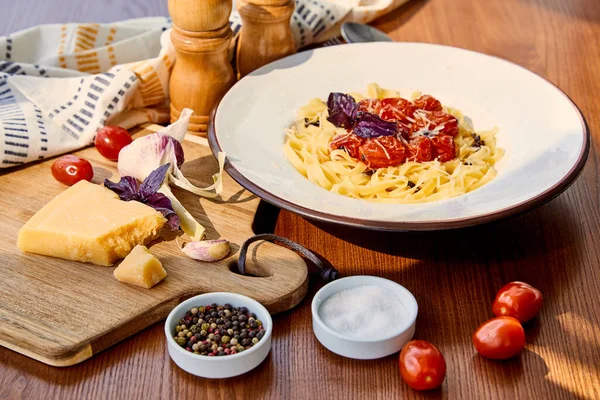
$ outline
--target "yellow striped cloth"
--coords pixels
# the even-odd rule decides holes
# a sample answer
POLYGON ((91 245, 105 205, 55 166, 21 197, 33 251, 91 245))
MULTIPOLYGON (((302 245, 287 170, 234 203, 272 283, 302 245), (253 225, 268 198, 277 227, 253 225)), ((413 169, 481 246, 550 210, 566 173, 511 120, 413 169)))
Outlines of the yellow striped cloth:
POLYGON ((0 167, 10 167, 78 149, 92 143, 97 129, 105 125, 118 125, 127 128, 146 122, 167 123, 169 118, 168 99, 169 74, 175 61, 175 53, 169 38, 170 19, 164 17, 131 20, 112 24, 68 24, 39 26, 0 38, 0 161, 0 167))
MULTIPOLYGON (((91 144, 98 129, 105 125, 118 125, 128 129, 144 122, 167 123, 169 118, 168 99, 168 85, 170 72, 175 62, 175 52, 170 40, 170 19, 166 17, 152 17, 107 24, 63 24, 38 26, 0 38, 0 168, 10 167, 71 151, 91 144)), ((324 40, 339 33, 339 25, 345 21, 368 22, 402 4, 408 0, 298 0, 290 23, 298 48, 324 40)), ((240 15, 233 11, 230 20, 231 29, 237 34, 241 27, 240 15)))

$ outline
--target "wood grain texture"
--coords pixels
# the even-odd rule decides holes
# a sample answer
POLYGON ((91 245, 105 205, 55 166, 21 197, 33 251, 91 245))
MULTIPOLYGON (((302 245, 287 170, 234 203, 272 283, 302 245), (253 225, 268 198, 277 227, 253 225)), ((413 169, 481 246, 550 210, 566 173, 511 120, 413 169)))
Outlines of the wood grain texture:
MULTIPOLYGON (((210 264, 190 259, 182 253, 177 242, 178 233, 163 229, 161 237, 150 245, 151 252, 160 259, 169 276, 150 290, 120 283, 112 276, 115 269, 20 252, 16 246, 18 230, 33 214, 56 195, 64 191, 65 187, 51 178, 51 160, 0 174, 0 219, 4 221, 0 234, 0 344, 51 365, 66 366, 78 363, 162 319, 181 301, 196 294, 217 291, 242 293, 259 301, 273 313, 284 311, 296 306, 306 294, 308 279, 306 266, 302 258, 292 251, 268 242, 261 242, 249 249, 247 276, 233 272, 241 244, 253 234, 252 226, 260 199, 242 188, 228 176, 224 176, 223 193, 215 199, 206 199, 182 190, 173 190, 178 199, 206 229, 208 239, 226 238, 232 243, 232 252, 224 259, 210 264)), ((219 168, 205 140, 195 139, 198 143, 183 141, 186 159, 181 169, 188 178, 205 187, 212 183, 212 174, 219 168)), ((105 159, 92 147, 77 153, 91 162, 95 169, 93 182, 101 184, 106 177, 116 182, 116 164, 105 159)), ((158 125, 151 125, 136 135, 146 134, 161 129, 158 125)))
POLYGON ((295 44, 290 25, 290 19, 295 7, 295 2, 291 0, 236 0, 236 7, 243 21, 241 32, 237 47, 237 58, 238 76, 242 77, 262 66, 296 52, 295 44))
MULTIPOLYGON (((424 394, 415 393, 400 381, 396 356, 374 361, 348 360, 326 351, 314 338, 311 327, 310 300, 320 285, 312 283, 307 296, 297 309, 275 316, 271 356, 258 368, 245 376, 222 381, 200 380, 180 370, 169 360, 160 323, 75 367, 61 369, 49 367, 5 349, 0 349, 0 398, 34 398, 63 399, 160 398, 379 399, 408 398, 495 399, 600 399, 600 228, 600 164, 598 154, 600 139, 600 115, 597 104, 600 97, 600 8, 597 0, 412 0, 405 7, 377 21, 375 25, 391 34, 395 40, 439 43, 475 50, 509 59, 538 73, 561 87, 581 108, 593 134, 592 148, 586 168, 574 185, 557 199, 531 213, 485 226, 438 233, 377 233, 317 224, 282 211, 275 231, 320 252, 344 274, 373 274, 396 280, 414 292, 420 307, 416 337, 434 342, 445 355, 448 366, 448 377, 440 390, 424 394), (506 362, 492 362, 477 356, 469 340, 478 325, 491 316, 491 304, 497 289, 514 278, 536 285, 545 295, 545 304, 539 319, 527 327, 528 348, 519 358, 506 362)), ((0 25, 0 34, 43 21, 94 20, 101 18, 89 10, 95 7, 114 8, 113 20, 145 14, 123 14, 118 11, 143 2, 119 1, 84 1, 81 7, 57 7, 58 1, 38 7, 34 0, 22 0, 0 8, 9 15, 6 25, 0 25)), ((101 17, 108 18, 106 9, 101 17)))
POLYGON ((170 106, 170 122, 176 121, 185 107, 195 111, 190 119, 189 130, 202 136, 206 136, 208 120, 211 112, 221 98, 235 82, 235 74, 229 60, 228 53, 233 34, 229 26, 229 17, 233 4, 220 0, 169 0, 169 9, 173 24, 171 39, 177 53, 176 62, 169 80, 170 106))

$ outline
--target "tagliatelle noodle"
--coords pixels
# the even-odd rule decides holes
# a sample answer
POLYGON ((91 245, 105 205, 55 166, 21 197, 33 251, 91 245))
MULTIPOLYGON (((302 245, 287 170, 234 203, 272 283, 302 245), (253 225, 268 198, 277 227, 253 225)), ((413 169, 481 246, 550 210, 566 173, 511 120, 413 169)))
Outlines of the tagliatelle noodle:
MULTIPOLYGON (((408 161, 396 166, 371 170, 361 161, 352 157, 342 149, 332 150, 329 144, 334 137, 349 134, 345 129, 336 127, 327 120, 328 112, 326 103, 319 99, 313 99, 299 110, 296 121, 286 132, 286 139, 283 150, 290 163, 303 175, 312 182, 332 192, 354 198, 387 203, 414 203, 434 201, 454 197, 477 189, 489 182, 496 176, 495 163, 503 157, 504 150, 496 147, 497 128, 485 131, 475 132, 461 111, 454 108, 445 106, 443 110, 457 118, 459 125, 458 135, 454 138, 457 148, 456 158, 444 163, 437 160, 426 162, 408 161), (475 135, 479 136, 484 145, 475 146, 475 135)), ((366 97, 359 93, 350 93, 357 102, 366 98, 378 98, 401 97, 399 92, 381 88, 375 84, 368 85, 366 97)), ((420 96, 420 92, 415 92, 409 97, 413 100, 420 96)))

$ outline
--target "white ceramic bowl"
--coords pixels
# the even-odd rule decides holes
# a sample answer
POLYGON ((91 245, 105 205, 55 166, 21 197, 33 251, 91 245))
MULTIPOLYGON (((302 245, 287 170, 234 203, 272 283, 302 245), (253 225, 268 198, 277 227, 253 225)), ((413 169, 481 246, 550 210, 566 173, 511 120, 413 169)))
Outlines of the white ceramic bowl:
POLYGON ((414 336, 416 318, 418 313, 418 306, 416 300, 410 291, 393 281, 375 276, 353 276, 336 280, 326 285, 317 292, 313 299, 311 307, 314 333, 321 344, 334 353, 350 358, 359 359, 375 359, 387 356, 399 351, 414 336), (320 317, 319 310, 323 302, 335 293, 344 290, 366 285, 376 285, 394 294, 405 305, 407 312, 407 317, 395 331, 380 339, 372 340, 351 338, 328 327, 320 317))
POLYGON ((270 315, 266 308, 256 301, 248 297, 239 294, 223 292, 216 292, 195 296, 181 303, 171 311, 166 320, 165 327, 165 332, 169 354, 172 359, 180 368, 194 375, 207 378, 226 378, 240 375, 257 367, 267 356, 271 348, 272 320, 270 315), (240 353, 232 355, 216 357, 200 356, 187 351, 178 345, 173 338, 173 332, 178 322, 191 308, 212 303, 220 305, 228 303, 235 307, 246 307, 257 316, 265 328, 265 335, 258 343, 250 349, 240 353))
POLYGON ((224 151, 227 155, 226 171, 244 187, 273 204, 313 219, 382 230, 428 230, 454 228, 484 223, 534 208, 555 197, 571 184, 584 166, 590 148, 590 136, 581 113, 569 98, 549 81, 513 63, 494 57, 462 49, 423 43, 365 43, 327 47, 296 54, 264 66, 240 80, 223 98, 217 108, 209 129, 209 140, 213 152, 224 151), (291 125, 299 108, 315 97, 326 99, 330 92, 365 92, 367 84, 375 81, 383 88, 398 89, 405 97, 414 89, 433 95, 443 103, 460 109, 472 120, 476 131, 498 126, 497 146, 505 150, 505 156, 495 165, 499 175, 482 187, 469 193, 445 200, 416 204, 384 204, 355 199, 332 193, 309 181, 296 170, 283 154, 284 130, 291 125))

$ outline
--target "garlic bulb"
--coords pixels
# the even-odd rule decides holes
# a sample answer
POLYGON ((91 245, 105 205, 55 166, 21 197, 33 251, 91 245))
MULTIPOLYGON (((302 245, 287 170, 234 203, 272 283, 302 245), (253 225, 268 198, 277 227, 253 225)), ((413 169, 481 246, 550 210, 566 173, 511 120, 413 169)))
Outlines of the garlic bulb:
POLYGON ((218 152, 219 171, 213 177, 213 184, 205 188, 196 187, 185 177, 179 168, 183 164, 184 155, 181 143, 188 129, 189 121, 193 111, 185 108, 177 121, 158 132, 138 138, 120 151, 118 159, 118 169, 121 177, 130 176, 142 182, 153 171, 165 164, 171 165, 161 186, 159 191, 170 199, 174 210, 179 216, 181 229, 194 240, 198 241, 203 239, 205 230, 175 197, 168 186, 171 182, 181 188, 204 197, 213 198, 218 196, 223 190, 222 176, 226 153, 218 152))
POLYGON ((162 165, 169 163, 173 166, 168 173, 168 176, 174 168, 182 165, 184 160, 183 150, 180 143, 185 135, 192 112, 190 109, 184 109, 180 117, 177 121, 158 132, 138 138, 121 150, 118 159, 118 168, 120 176, 131 176, 142 181, 153 171, 162 165))

